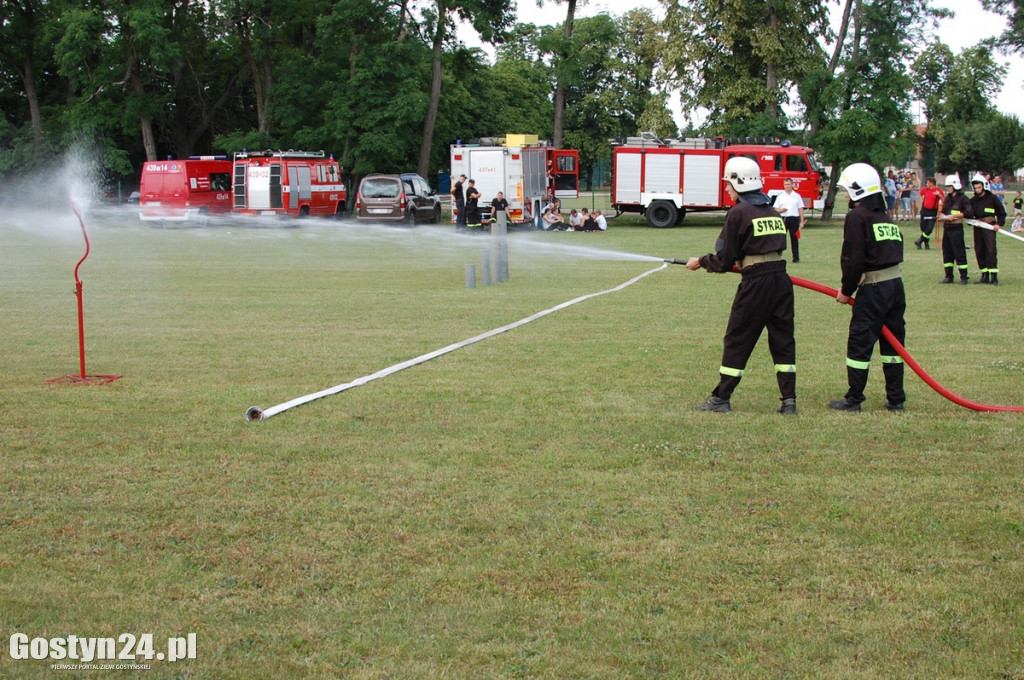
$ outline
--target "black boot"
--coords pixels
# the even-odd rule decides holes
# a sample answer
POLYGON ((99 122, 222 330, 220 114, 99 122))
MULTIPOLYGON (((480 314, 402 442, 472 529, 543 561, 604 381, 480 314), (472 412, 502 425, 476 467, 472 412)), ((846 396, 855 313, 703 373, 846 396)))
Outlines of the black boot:
POLYGON ((855 402, 845 396, 844 398, 832 400, 829 402, 828 407, 833 410, 853 412, 861 412, 861 406, 859 402, 855 402))
POLYGON ((983 271, 979 280, 974 283, 978 284, 986 284, 990 283, 990 276, 989 272, 985 271, 984 273, 983 271))
POLYGON ((705 403, 694 406, 694 410, 707 411, 719 413, 727 413, 731 412, 731 408, 729 400, 720 398, 716 396, 711 396, 705 403))
POLYGON ((914 241, 915 246, 920 250, 922 247, 922 242, 923 240, 920 236, 918 239, 914 241))
POLYGON ((996 273, 991 273, 991 276, 990 281, 991 285, 999 286, 1001 284, 998 280, 998 274, 996 273))
POLYGON ((777 408, 777 412, 783 415, 796 415, 797 411, 796 406, 796 398, 787 398, 781 400, 781 405, 777 408))

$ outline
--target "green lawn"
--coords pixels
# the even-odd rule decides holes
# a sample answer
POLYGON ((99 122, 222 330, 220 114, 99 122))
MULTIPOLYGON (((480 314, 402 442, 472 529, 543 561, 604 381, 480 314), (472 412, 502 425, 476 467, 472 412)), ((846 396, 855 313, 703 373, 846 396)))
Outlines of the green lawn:
MULTIPOLYGON (((92 253, 82 266, 89 373, 124 375, 104 386, 49 385, 45 380, 79 370, 73 269, 84 248, 71 213, 0 214, 0 622, 7 635, 52 638, 153 634, 159 652, 168 638, 196 633, 198 659, 150 662, 151 671, 110 671, 115 678, 1024 678, 1024 414, 972 412, 943 399, 908 370, 906 414, 886 413, 877 353, 864 414, 829 413, 826 401, 845 392, 845 343, 849 309, 814 291, 797 289, 798 417, 783 419, 764 337, 726 415, 692 412, 716 383, 721 341, 737 277, 669 267, 632 285, 367 385, 250 424, 243 415, 252 404, 266 408, 376 371, 630 279, 659 263, 592 258, 575 245, 662 257, 687 257, 712 250, 721 217, 690 216, 685 227, 653 231, 631 216, 613 220, 607 233, 512 234, 509 282, 466 290, 463 271, 490 239, 456 238, 450 225, 378 230, 329 221, 234 223, 202 229, 150 229, 125 210, 88 215, 92 253)), ((1024 362, 1021 358, 1024 243, 1000 241, 1001 286, 940 286, 941 255, 913 248, 916 227, 906 232, 907 347, 931 374, 954 393, 987 404, 1024 404, 1024 362)), ((839 279, 840 224, 813 222, 802 238, 798 275, 833 286, 839 279)), ((51 671, 50 660, 14 660, 5 646, 0 677, 108 677, 103 671, 51 671)))

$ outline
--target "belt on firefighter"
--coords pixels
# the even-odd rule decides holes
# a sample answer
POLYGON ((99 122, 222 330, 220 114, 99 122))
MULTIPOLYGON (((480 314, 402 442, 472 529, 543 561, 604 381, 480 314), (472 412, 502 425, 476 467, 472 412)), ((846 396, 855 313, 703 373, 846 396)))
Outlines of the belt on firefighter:
POLYGON ((782 260, 781 252, 768 252, 770 253, 744 255, 741 261, 741 269, 754 264, 782 260))
POLYGON ((879 270, 865 272, 862 277, 860 285, 868 285, 899 278, 901 277, 901 270, 899 264, 887 268, 879 270))

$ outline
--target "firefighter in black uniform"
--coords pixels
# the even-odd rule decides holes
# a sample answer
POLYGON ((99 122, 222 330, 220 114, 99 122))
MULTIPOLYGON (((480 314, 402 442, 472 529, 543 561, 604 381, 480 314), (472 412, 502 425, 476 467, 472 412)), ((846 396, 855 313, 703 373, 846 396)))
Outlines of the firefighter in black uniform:
POLYGON ((465 203, 464 184, 466 180, 466 175, 462 173, 452 187, 451 192, 453 205, 456 215, 456 232, 465 231, 467 222, 466 217, 465 203))
POLYGON ((478 203, 481 193, 475 188, 475 179, 469 179, 465 192, 465 210, 466 228, 473 233, 479 233, 482 229, 481 212, 478 203))
POLYGON ((849 388, 844 397, 828 402, 833 410, 860 412, 874 344, 879 343, 886 388, 885 409, 892 411, 903 411, 905 399, 903 384, 904 363, 892 345, 881 334, 883 323, 902 345, 905 338, 905 294, 900 268, 903 257, 903 240, 899 228, 888 218, 879 173, 867 163, 855 163, 843 170, 837 183, 849 193, 851 208, 844 221, 844 238, 841 255, 842 283, 836 301, 845 305, 857 293, 849 328, 846 363, 849 388))
POLYGON ((695 406, 696 410, 724 413, 731 411, 730 397, 740 381, 748 360, 763 330, 767 327, 769 347, 774 363, 782 403, 776 411, 785 415, 796 415, 796 391, 793 287, 781 253, 786 249, 788 234, 783 220, 774 209, 769 198, 763 193, 759 165, 748 157, 734 157, 725 164, 726 190, 736 203, 729 211, 716 244, 716 253, 690 258, 686 265, 689 270, 705 269, 716 273, 730 272, 738 263, 742 278, 735 294, 726 331, 719 382, 706 402, 695 406))
POLYGON ((967 284, 969 279, 963 220, 973 218, 973 211, 969 200, 964 194, 959 176, 955 174, 948 177, 946 181, 947 195, 943 202, 942 211, 938 218, 944 225, 942 241, 942 253, 945 272, 945 278, 939 282, 945 284, 953 284, 954 265, 959 272, 960 284, 967 284))
MULTIPOLYGON (((975 219, 997 227, 1005 226, 1006 213, 1002 201, 989 190, 988 180, 982 174, 976 174, 971 180, 975 195, 969 199, 973 214, 975 219)), ((974 246, 978 265, 981 271, 981 279, 976 283, 999 285, 997 259, 996 233, 992 230, 974 226, 974 246)))

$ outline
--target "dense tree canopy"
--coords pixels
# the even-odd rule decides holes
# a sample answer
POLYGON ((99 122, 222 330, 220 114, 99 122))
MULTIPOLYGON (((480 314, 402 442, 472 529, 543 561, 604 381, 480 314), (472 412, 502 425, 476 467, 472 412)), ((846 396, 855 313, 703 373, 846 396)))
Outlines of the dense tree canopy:
MULTIPOLYGON (((109 177, 133 179, 144 159, 239 151, 243 148, 323 149, 338 156, 349 174, 426 168, 427 175, 446 170, 450 142, 521 131, 552 139, 561 109, 564 145, 580 149, 584 169, 610 158, 608 139, 650 130, 664 137, 679 134, 669 108, 674 95, 703 122, 687 134, 809 136, 826 165, 865 159, 880 165, 910 156, 915 142, 909 115, 912 96, 924 102, 932 125, 923 142, 940 167, 964 163, 1007 168, 1013 151, 992 140, 1020 140, 1020 123, 967 99, 975 94, 988 101, 996 69, 953 98, 948 79, 977 77, 987 50, 955 55, 939 44, 921 53, 911 77, 910 64, 925 43, 922 16, 943 17, 927 5, 896 0, 842 0, 849 22, 833 36, 829 4, 804 0, 663 0, 664 20, 641 8, 616 16, 603 14, 566 21, 583 2, 562 2, 550 25, 514 24, 511 0, 292 0, 4 0, 0 14, 0 176, 20 176, 74 145, 87 146, 109 177), (495 45, 496 59, 458 39, 458 25, 495 45), (968 58, 975 69, 963 73, 934 66, 968 58)), ((983 0, 1008 18, 1002 49, 1019 49, 1020 0, 983 0)))

